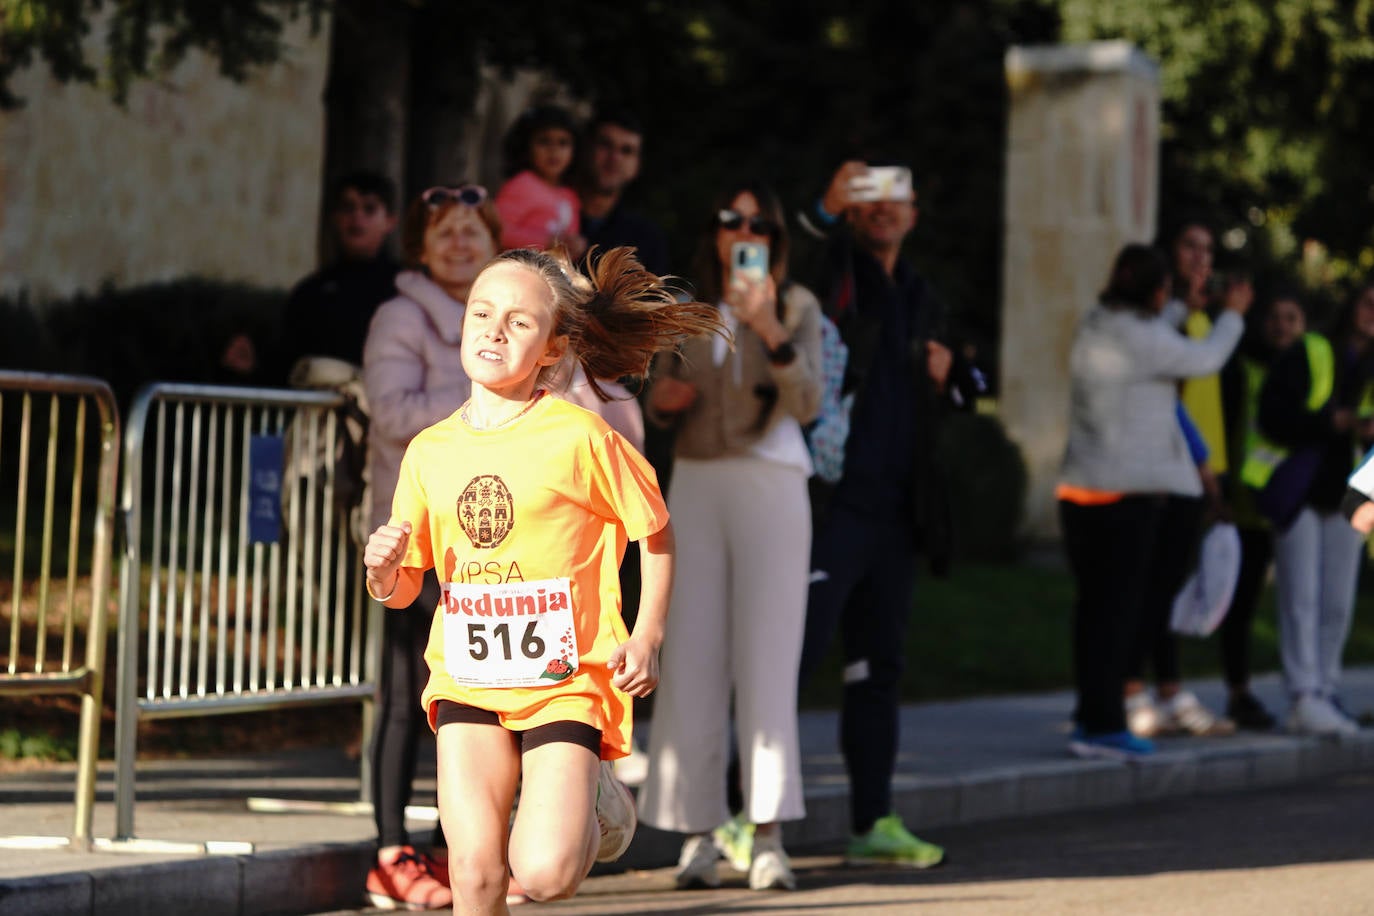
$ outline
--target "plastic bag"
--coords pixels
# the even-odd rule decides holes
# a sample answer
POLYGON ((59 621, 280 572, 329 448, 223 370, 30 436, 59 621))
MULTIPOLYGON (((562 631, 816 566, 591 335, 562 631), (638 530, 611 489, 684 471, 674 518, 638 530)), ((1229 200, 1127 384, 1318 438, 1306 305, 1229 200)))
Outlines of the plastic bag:
POLYGON ((1170 627, 1174 633, 1190 636, 1208 636, 1218 627, 1229 609, 1239 574, 1241 561, 1241 541, 1235 524, 1220 522, 1208 529, 1201 542, 1197 568, 1175 597, 1172 608, 1170 627))

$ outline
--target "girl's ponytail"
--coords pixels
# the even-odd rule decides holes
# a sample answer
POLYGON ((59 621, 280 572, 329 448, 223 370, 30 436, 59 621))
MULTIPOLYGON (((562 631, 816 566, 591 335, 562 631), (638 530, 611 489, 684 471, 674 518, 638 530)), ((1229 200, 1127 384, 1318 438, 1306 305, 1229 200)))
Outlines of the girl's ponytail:
POLYGON ((590 274, 581 304, 569 317, 567 328, 574 357, 579 361, 597 396, 606 399, 595 380, 647 376, 654 354, 673 348, 689 338, 710 333, 727 334, 716 307, 686 298, 682 292, 642 266, 629 246, 609 249, 601 257, 589 256, 590 274))
POLYGON ((693 300, 639 263, 632 247, 616 247, 597 256, 594 248, 588 254, 589 274, 582 274, 563 254, 524 249, 512 249, 499 255, 493 263, 508 261, 521 264, 542 277, 554 294, 555 334, 567 334, 572 355, 582 367, 590 385, 600 401, 610 400, 596 381, 647 376, 655 353, 673 348, 691 337, 712 333, 728 335, 716 307, 693 300))

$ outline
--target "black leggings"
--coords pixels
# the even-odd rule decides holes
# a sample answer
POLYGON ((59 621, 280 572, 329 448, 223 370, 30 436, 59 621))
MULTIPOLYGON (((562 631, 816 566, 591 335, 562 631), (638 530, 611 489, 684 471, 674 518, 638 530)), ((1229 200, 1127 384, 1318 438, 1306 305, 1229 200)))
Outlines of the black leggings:
POLYGON ((867 833, 876 821, 892 811, 892 788, 900 730, 900 685, 905 659, 905 631, 912 610, 915 585, 913 534, 908 523, 872 517, 838 501, 831 506, 812 543, 812 570, 828 573, 825 579, 813 580, 809 590, 799 683, 819 668, 837 630, 841 637, 845 669, 840 725, 840 745, 849 776, 851 828, 854 834, 867 833))
MULTIPOLYGON (((602 731, 588 724, 571 720, 559 720, 524 730, 510 730, 512 740, 517 741, 521 754, 551 743, 570 743, 587 749, 599 758, 603 735, 602 731)), ((499 715, 495 712, 448 700, 437 700, 436 728, 441 728, 445 725, 462 723, 501 726, 499 715)))
POLYGON ((1177 683, 1180 679, 1178 640, 1169 628, 1174 598, 1195 567, 1205 502, 1199 497, 1168 496, 1164 498, 1159 521, 1158 536, 1150 553, 1149 571, 1138 627, 1128 655, 1126 675, 1128 680, 1143 680, 1148 659, 1157 683, 1177 683))
MULTIPOLYGON (((422 726, 427 728, 426 716, 421 707, 421 697, 429 672, 424 656, 433 613, 439 599, 439 586, 436 574, 431 570, 425 573, 421 593, 414 603, 405 609, 383 609, 383 639, 380 677, 376 700, 374 728, 369 749, 372 768, 372 798, 379 841, 381 847, 409 845, 410 839, 405 824, 405 809, 411 799, 422 726)), ((435 846, 445 846, 442 831, 436 826, 432 841, 435 846)))
POLYGON ((1124 731, 1126 727, 1122 694, 1127 655, 1138 628, 1144 589, 1150 573, 1150 556, 1156 542, 1161 501, 1155 497, 1133 496, 1106 505, 1086 506, 1060 500, 1059 505, 1064 547, 1076 585, 1073 621, 1073 658, 1077 705, 1074 719, 1087 735, 1124 731))
POLYGON ((1242 689, 1248 686, 1251 672, 1250 654, 1253 621, 1265 583, 1265 576, 1273 556, 1273 535, 1271 530, 1241 527, 1239 531, 1241 543, 1241 566, 1231 605, 1220 626, 1221 657, 1226 683, 1231 688, 1242 689))

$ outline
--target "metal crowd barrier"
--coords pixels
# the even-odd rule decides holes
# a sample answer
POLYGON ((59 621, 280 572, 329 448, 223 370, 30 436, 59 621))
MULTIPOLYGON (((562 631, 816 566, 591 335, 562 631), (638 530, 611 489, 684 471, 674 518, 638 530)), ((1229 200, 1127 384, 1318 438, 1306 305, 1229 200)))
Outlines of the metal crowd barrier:
POLYGON ((0 371, 0 555, 10 553, 12 579, 0 605, 0 695, 70 694, 80 696, 74 823, 70 837, 0 837, 1 846, 90 846, 98 757, 110 591, 111 546, 117 479, 119 420, 111 389, 102 381, 83 377, 0 371), (46 447, 34 442, 46 437, 46 447))
MULTIPOLYGON (((161 383, 140 390, 129 413, 119 508, 127 537, 120 575, 119 669, 116 732, 116 832, 111 844, 134 844, 135 763, 139 720, 255 712, 309 704, 360 702, 365 733, 371 720, 379 650, 380 607, 365 596, 360 556, 350 541, 347 522, 336 505, 344 399, 335 392, 252 389, 161 383)), ((362 757, 363 802, 367 802, 367 754, 362 757)), ((238 851, 194 843, 190 851, 238 851)), ((150 843, 157 850, 179 844, 150 843)))

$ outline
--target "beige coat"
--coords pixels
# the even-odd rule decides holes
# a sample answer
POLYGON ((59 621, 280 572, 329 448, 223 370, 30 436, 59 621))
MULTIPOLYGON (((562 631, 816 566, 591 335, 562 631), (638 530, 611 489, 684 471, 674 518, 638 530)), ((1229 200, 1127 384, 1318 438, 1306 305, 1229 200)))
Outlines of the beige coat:
POLYGON ((792 415, 804 426, 818 416, 822 390, 820 320, 820 305, 812 293, 798 284, 789 284, 784 292, 783 322, 797 355, 789 364, 779 366, 769 362, 763 341, 742 323, 737 330, 733 350, 718 367, 712 357, 713 338, 705 336, 688 340, 674 358, 662 360, 658 372, 690 383, 697 388, 697 398, 688 409, 677 415, 666 415, 648 406, 645 417, 660 427, 676 426, 675 455, 690 459, 708 459, 745 453, 783 415, 792 415), (760 395, 761 388, 777 392, 773 402, 760 395), (733 366, 738 360, 739 372, 733 366))

